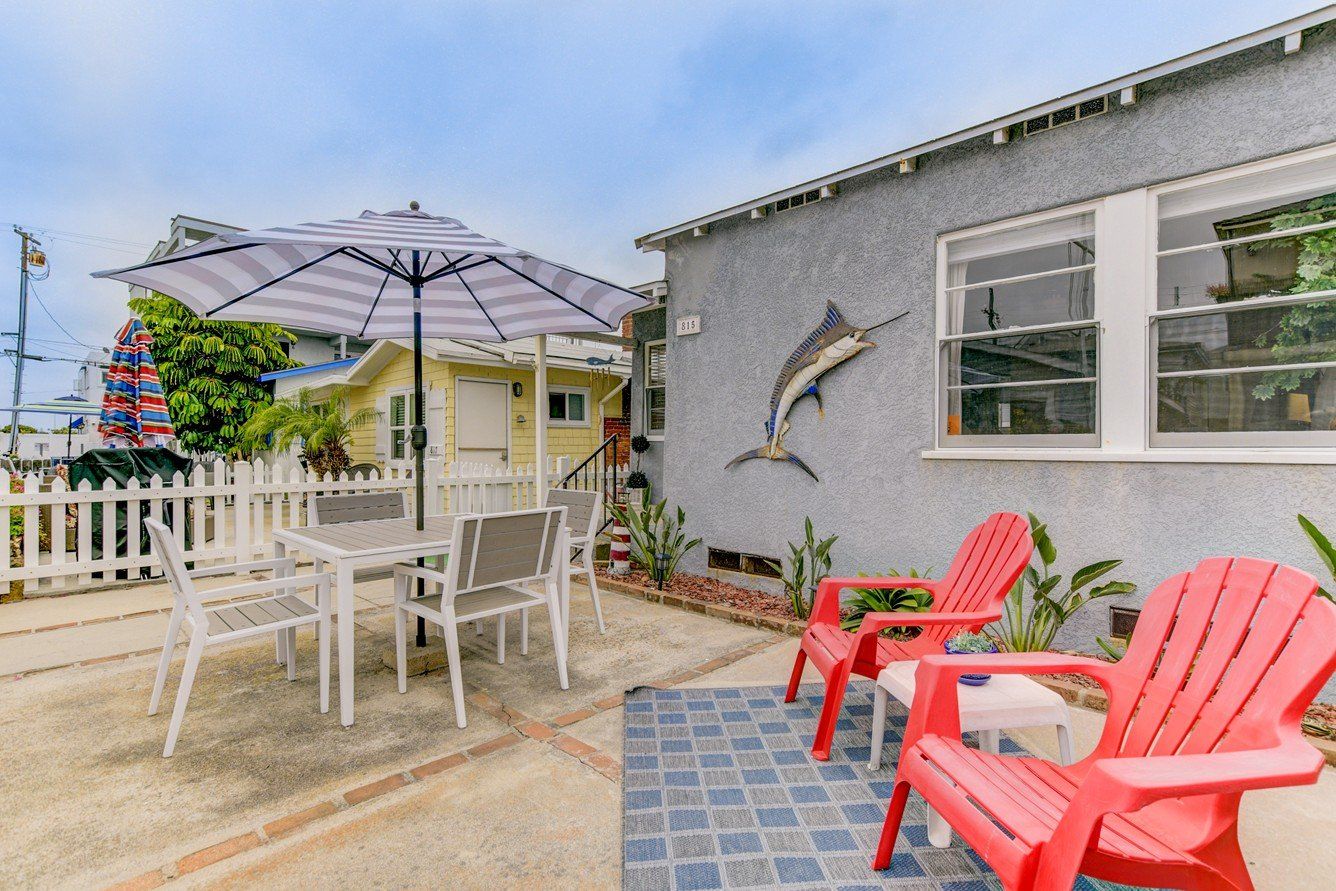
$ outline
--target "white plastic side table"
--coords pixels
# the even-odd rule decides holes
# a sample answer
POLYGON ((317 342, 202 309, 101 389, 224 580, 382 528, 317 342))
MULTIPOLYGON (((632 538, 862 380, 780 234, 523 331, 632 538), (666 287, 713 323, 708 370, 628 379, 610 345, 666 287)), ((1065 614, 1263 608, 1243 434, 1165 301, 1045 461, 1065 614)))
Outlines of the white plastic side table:
MULTIPOLYGON (((1070 716, 1066 701, 1057 693, 1022 675, 997 674, 981 687, 958 684, 961 732, 978 731, 981 750, 997 754, 999 750, 999 731, 1023 727, 1052 726, 1056 728, 1060 764, 1072 764, 1070 716)), ((908 708, 912 706, 915 690, 915 673, 919 662, 912 660, 890 663, 879 675, 876 682, 869 769, 880 769, 888 696, 893 696, 908 708)), ((949 824, 930 808, 928 816, 929 841, 936 847, 947 847, 952 833, 949 824)))

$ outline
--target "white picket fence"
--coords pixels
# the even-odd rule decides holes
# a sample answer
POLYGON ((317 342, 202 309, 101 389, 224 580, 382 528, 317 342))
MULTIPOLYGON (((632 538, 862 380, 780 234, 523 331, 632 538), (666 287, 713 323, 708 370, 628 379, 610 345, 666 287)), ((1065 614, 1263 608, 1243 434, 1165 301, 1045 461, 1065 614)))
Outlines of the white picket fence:
MULTIPOLYGON (((187 560, 204 566, 216 561, 246 561, 271 552, 271 529, 303 525, 311 495, 397 490, 410 492, 409 509, 412 513, 414 480, 405 470, 391 467, 384 474, 323 476, 297 469, 266 466, 263 461, 227 463, 219 460, 210 467, 196 465, 188 479, 179 472, 168 482, 154 476, 146 487, 133 480, 122 489, 109 480, 98 490, 85 481, 72 491, 59 476, 46 483, 36 474, 12 477, 0 471, 0 515, 8 517, 21 510, 23 519, 22 546, 0 548, 0 585, 23 579, 26 596, 108 584, 120 578, 138 578, 143 567, 156 567, 156 561, 141 543, 141 519, 148 517, 168 523, 187 560), (98 542, 94 541, 94 511, 103 517, 98 542), (118 550, 118 529, 132 530, 118 550), (117 507, 125 509, 124 528, 117 521, 117 507), (49 546, 40 533, 53 529, 49 546)), ((534 507, 538 504, 535 468, 531 465, 506 468, 427 461, 426 514, 485 513, 534 507)), ((546 481, 553 486, 570 470, 570 458, 562 457, 550 460, 546 481)))

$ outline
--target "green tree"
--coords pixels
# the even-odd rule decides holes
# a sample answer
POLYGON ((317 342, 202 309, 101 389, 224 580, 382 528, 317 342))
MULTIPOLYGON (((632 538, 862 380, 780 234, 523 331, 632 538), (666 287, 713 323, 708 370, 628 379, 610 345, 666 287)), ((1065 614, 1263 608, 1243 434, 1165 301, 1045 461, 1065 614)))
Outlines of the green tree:
POLYGON ((272 438, 270 445, 281 452, 300 442, 309 468, 322 476, 327 473, 337 476, 351 464, 349 453, 353 431, 375 421, 376 411, 368 406, 349 414, 347 390, 339 387, 325 401, 317 402, 308 388, 301 388, 295 397, 279 400, 256 411, 243 428, 243 444, 251 448, 261 448, 272 438))
POLYGON ((258 380, 259 374, 298 366, 284 354, 281 341, 295 338, 279 325, 203 320, 175 299, 152 291, 148 297, 131 299, 129 308, 138 315, 154 338, 154 357, 177 436, 186 451, 237 454, 243 447, 242 428, 256 410, 271 403, 271 397, 258 380))
MULTIPOLYGON (((1336 359, 1336 350, 1329 346, 1336 342, 1336 301, 1323 301, 1294 306, 1281 318, 1270 350, 1278 363, 1316 362, 1336 359)), ((1298 294, 1336 289, 1336 227, 1307 233, 1296 237, 1299 249, 1297 273, 1291 293, 1298 294)), ((1336 192, 1313 200, 1304 210, 1277 216, 1271 225, 1273 230, 1290 229, 1329 221, 1336 212, 1336 192)), ((1263 400, 1295 390, 1316 373, 1316 368, 1265 373, 1253 390, 1254 397, 1263 400)), ((1257 342, 1260 347, 1265 345, 1266 335, 1257 342)))

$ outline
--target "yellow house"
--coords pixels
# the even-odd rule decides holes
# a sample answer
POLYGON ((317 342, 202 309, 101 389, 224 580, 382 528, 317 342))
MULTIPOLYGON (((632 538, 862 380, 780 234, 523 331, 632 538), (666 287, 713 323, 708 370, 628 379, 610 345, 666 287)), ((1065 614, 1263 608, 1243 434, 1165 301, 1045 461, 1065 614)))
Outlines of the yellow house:
MULTIPOLYGON (((425 423, 428 435, 428 457, 501 466, 532 463, 535 459, 534 340, 530 338, 501 344, 431 338, 424 342, 425 423)), ((410 431, 412 425, 413 357, 410 341, 379 341, 361 357, 265 375, 263 379, 273 381, 277 399, 306 386, 317 395, 340 386, 348 388, 351 412, 369 406, 377 412, 377 422, 354 433, 352 460, 384 466, 411 464, 410 431)), ((621 419, 630 371, 629 357, 618 347, 558 337, 548 337, 548 455, 569 457, 577 465, 605 440, 605 419, 621 419)))

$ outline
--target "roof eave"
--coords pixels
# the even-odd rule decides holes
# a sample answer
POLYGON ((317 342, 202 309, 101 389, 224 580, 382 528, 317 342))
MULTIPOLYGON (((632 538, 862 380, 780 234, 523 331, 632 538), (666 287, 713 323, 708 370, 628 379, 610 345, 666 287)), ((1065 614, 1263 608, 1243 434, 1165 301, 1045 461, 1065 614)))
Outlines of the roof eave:
POLYGON ((663 229, 635 238, 635 246, 642 251, 664 250, 668 238, 762 207, 779 200, 891 166, 927 153, 1000 130, 1052 111, 1135 86, 1169 75, 1324 24, 1336 18, 1336 3, 1322 8, 1198 50, 1172 59, 925 142, 663 229))

